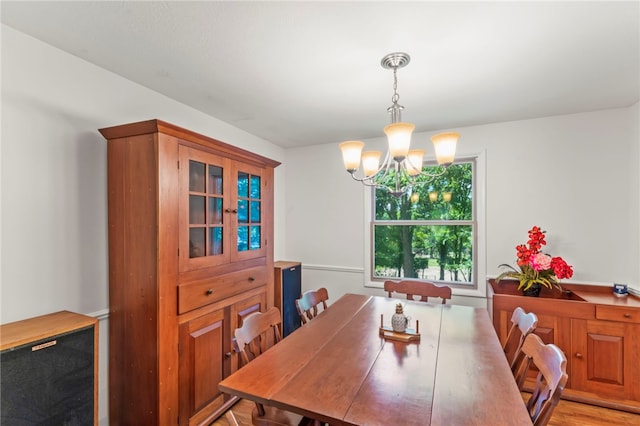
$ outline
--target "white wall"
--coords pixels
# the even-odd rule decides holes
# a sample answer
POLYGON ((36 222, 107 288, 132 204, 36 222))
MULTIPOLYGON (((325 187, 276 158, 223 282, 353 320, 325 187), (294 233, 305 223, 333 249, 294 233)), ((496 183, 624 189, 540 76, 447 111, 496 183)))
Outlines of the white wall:
MULTIPOLYGON (((500 263, 516 263, 515 246, 528 240, 527 231, 535 224, 547 230, 547 250, 552 254, 561 256, 574 266, 573 282, 607 284, 618 282, 640 288, 638 223, 640 219, 638 196, 640 181, 638 174, 638 103, 632 107, 579 114, 461 128, 458 155, 486 152, 486 215, 487 219, 486 266, 487 276, 497 275, 500 263)), ((363 291, 365 249, 361 243, 366 227, 363 212, 363 188, 344 171, 337 143, 287 150, 286 191, 287 232, 286 246, 288 259, 303 262, 303 288, 308 289, 326 285, 331 295, 363 291)), ((430 133, 414 134, 414 143, 429 144, 430 133)), ((366 141, 368 145, 384 148, 384 139, 366 141)), ((366 289, 373 294, 381 294, 380 290, 366 289)))
MULTIPOLYGON (((101 423, 107 422, 107 398, 108 272, 106 142, 96 129, 132 122, 157 118, 281 161, 284 156, 282 149, 161 95, 2 25, 2 58, 1 200, 2 204, 1 231, 1 290, 0 323, 6 323, 61 310, 68 310, 100 317, 100 399, 99 404, 101 423)), ((284 165, 276 169, 276 234, 282 234, 282 214, 279 210, 284 203, 284 165)), ((284 239, 279 239, 275 245, 276 256, 283 251, 284 239)))
POLYGON ((629 195, 631 206, 629 210, 630 234, 635 235, 636 239, 635 247, 632 246, 629 255, 630 260, 635 266, 636 281, 634 287, 640 290, 640 286, 637 277, 640 277, 640 216, 638 213, 640 210, 640 102, 629 108, 629 118, 631 125, 631 153, 628 158, 631 172, 630 181, 632 182, 631 191, 629 195))

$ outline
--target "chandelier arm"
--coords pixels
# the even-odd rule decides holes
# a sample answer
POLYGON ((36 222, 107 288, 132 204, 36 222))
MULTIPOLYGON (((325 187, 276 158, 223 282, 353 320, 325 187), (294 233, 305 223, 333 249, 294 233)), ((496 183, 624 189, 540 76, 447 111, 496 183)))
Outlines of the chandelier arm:
POLYGON ((371 176, 367 177, 366 176, 361 178, 355 176, 355 172, 349 172, 351 176, 354 180, 362 183, 367 186, 376 186, 377 184, 376 182, 371 179, 371 176))
POLYGON ((422 171, 419 172, 418 176, 424 176, 432 178, 438 177, 443 175, 446 173, 448 166, 438 166, 442 169, 440 170, 442 171, 434 173, 430 173, 422 171))
POLYGON ((371 177, 376 179, 374 180, 381 180, 385 178, 388 174, 391 164, 391 157, 390 152, 391 151, 387 150, 385 157, 378 169, 371 177), (379 174, 383 171, 384 169, 384 174, 379 174))

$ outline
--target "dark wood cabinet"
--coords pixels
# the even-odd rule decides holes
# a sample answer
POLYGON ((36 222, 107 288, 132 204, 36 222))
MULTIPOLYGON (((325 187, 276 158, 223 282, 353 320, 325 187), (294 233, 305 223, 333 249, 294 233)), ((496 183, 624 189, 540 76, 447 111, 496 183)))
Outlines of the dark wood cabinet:
POLYGON ((274 300, 275 305, 281 311, 282 319, 282 332, 284 338, 301 326, 301 321, 296 308, 295 301, 301 297, 301 273, 302 267, 300 262, 284 261, 277 261, 275 265, 274 289, 275 293, 274 300))
POLYGON ((96 318, 65 311, 37 317, 0 326, 0 425, 26 425, 43 424, 76 426, 98 424, 98 323, 96 318))
POLYGON ((148 120, 99 130, 107 140, 108 163, 110 320, 109 353, 110 422, 114 424, 197 425, 210 423, 235 401, 218 391, 217 383, 238 367, 237 357, 231 349, 232 333, 247 313, 273 307, 273 170, 280 163, 159 120, 148 120))
POLYGON ((563 398, 640 413, 640 299, 631 295, 623 299, 615 297, 610 287, 572 284, 563 284, 564 293, 543 290, 542 297, 525 297, 518 294, 513 283, 506 281, 497 284, 490 279, 490 293, 494 326, 501 341, 505 341, 508 330, 509 320, 515 307, 520 306, 526 311, 535 313, 540 318, 535 332, 546 343, 554 343, 562 349, 567 359, 568 383, 563 394, 563 398))

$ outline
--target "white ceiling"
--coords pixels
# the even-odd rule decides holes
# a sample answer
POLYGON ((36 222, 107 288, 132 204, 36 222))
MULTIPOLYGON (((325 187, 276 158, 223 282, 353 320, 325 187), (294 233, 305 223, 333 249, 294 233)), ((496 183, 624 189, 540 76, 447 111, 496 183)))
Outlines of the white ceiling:
POLYGON ((283 147, 290 147, 383 136, 382 129, 389 121, 386 109, 391 103, 393 74, 379 65, 382 56, 399 50, 411 54, 411 64, 398 71, 399 103, 405 106, 404 120, 413 122, 418 132, 628 106, 640 100, 640 2, 323 2, 221 2, 140 2, 124 1, 96 2, 23 2, 1 1, 1 22, 18 30, 283 147))

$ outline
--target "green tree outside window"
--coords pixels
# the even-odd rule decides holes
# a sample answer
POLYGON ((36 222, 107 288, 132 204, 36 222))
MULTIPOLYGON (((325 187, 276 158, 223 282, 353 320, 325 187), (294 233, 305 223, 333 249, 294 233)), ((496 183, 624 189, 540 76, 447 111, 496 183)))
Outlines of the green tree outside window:
MULTIPOLYGON (((475 228, 473 182, 474 162, 470 161, 452 164, 444 174, 433 179, 418 177, 418 184, 414 186, 411 193, 396 198, 384 189, 375 189, 373 230, 374 254, 374 265, 373 278, 383 279, 394 278, 412 278, 466 285, 473 284, 475 228)), ((425 166, 424 169, 432 173, 437 171, 437 166, 425 166)), ((393 171, 385 179, 393 180, 393 171)))

